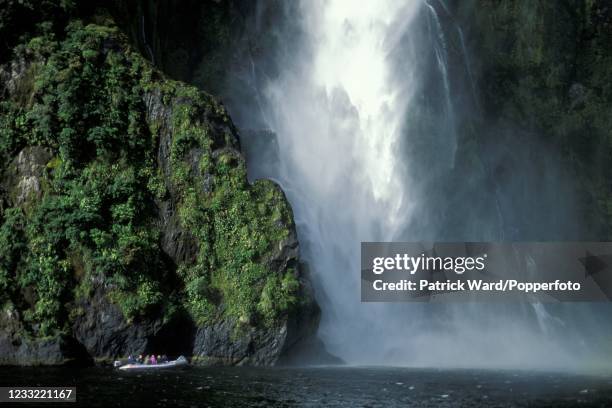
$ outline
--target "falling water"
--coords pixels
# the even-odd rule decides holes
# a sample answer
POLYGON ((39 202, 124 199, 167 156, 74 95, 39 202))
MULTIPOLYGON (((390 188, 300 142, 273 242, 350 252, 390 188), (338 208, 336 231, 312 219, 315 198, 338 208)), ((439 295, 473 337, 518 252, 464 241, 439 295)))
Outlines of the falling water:
POLYGON ((456 26, 457 33, 460 41, 462 53, 464 60, 472 93, 473 100, 479 112, 479 103, 476 90, 476 86, 474 78, 472 71, 471 63, 465 42, 463 31, 459 25, 456 26))
MULTIPOLYGON (((309 264, 316 293, 323 312, 318 334, 330 352, 353 364, 388 364, 478 366, 573 366, 580 357, 567 352, 567 343, 572 345, 572 335, 559 340, 558 325, 544 325, 554 317, 540 305, 418 304, 365 304, 360 302, 360 241, 446 239, 443 222, 428 212, 430 205, 445 201, 446 197, 426 194, 428 185, 450 183, 452 191, 468 199, 451 207, 437 206, 458 219, 467 214, 474 225, 460 233, 465 241, 504 236, 505 214, 510 222, 520 218, 522 208, 512 201, 513 187, 495 183, 490 205, 491 217, 475 212, 464 186, 447 181, 454 170, 458 144, 449 59, 449 43, 435 7, 424 1, 385 0, 361 2, 357 8, 352 0, 302 0, 293 14, 285 13, 292 35, 284 43, 284 50, 255 59, 249 49, 247 81, 253 89, 253 104, 250 109, 240 99, 232 105, 241 127, 262 123, 277 137, 278 156, 271 165, 267 152, 255 151, 249 158, 250 177, 269 177, 281 185, 293 208, 303 259, 309 264), (276 67, 268 72, 257 64, 276 67)), ((459 28, 459 42, 465 63, 469 63, 463 34, 459 28)), ((485 191, 492 176, 473 179, 485 191)), ((496 150, 490 150, 487 169, 495 167, 496 150)), ((472 88, 475 93, 471 68, 466 66, 472 88)), ((243 132, 243 140, 249 145, 249 132, 243 132)), ((551 183, 555 195, 560 190, 551 183)))
POLYGON ((451 153, 448 156, 452 159, 448 161, 451 168, 454 166, 455 156, 457 145, 455 133, 456 129, 453 106, 451 99, 450 83, 448 69, 448 53, 445 35, 437 13, 434 7, 430 4, 426 2, 426 6, 430 13, 431 22, 429 28, 438 68, 441 74, 444 91, 445 108, 445 124, 447 125, 445 132, 450 136, 446 144, 451 153))
POLYGON ((351 360, 363 347, 351 340, 356 333, 364 334, 371 329, 380 307, 364 307, 354 300, 359 300, 359 246, 361 241, 393 240, 411 215, 410 180, 397 153, 404 115, 412 96, 401 84, 395 82, 388 62, 402 30, 406 30, 419 9, 419 3, 415 2, 406 5, 396 1, 366 2, 355 8, 351 0, 330 2, 318 1, 303 2, 301 9, 306 37, 304 42, 313 46, 295 65, 295 69, 288 69, 265 89, 272 116, 271 128, 279 135, 280 167, 276 178, 284 188, 293 206, 304 257, 311 265, 319 291, 326 293, 328 300, 319 333, 333 352, 351 360))

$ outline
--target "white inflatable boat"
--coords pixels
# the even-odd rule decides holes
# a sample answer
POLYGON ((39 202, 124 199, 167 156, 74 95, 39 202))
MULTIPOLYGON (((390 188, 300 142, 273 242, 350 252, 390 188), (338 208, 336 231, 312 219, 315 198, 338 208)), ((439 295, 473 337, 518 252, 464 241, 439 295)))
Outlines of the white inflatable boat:
POLYGON ((151 370, 164 369, 185 366, 189 365, 188 360, 183 356, 181 356, 175 360, 163 363, 151 364, 145 364, 135 363, 122 365, 121 366, 119 362, 115 362, 115 366, 121 370, 130 371, 151 370))

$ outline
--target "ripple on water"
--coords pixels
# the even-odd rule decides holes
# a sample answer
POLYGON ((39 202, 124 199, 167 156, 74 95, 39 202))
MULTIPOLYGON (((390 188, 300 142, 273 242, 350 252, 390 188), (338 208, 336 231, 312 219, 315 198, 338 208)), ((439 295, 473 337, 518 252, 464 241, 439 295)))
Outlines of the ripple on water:
POLYGON ((251 407, 278 406, 302 406, 309 407, 328 406, 351 407, 410 406, 423 407, 450 406, 550 406, 569 407, 578 404, 582 406, 612 406, 612 382, 610 376, 592 376, 548 373, 466 370, 441 370, 386 368, 191 368, 180 371, 128 374, 105 368, 94 368, 75 370, 63 368, 20 368, 0 371, 0 384, 16 386, 77 386, 77 406, 112 406, 119 403, 123 406, 219 406, 251 407))

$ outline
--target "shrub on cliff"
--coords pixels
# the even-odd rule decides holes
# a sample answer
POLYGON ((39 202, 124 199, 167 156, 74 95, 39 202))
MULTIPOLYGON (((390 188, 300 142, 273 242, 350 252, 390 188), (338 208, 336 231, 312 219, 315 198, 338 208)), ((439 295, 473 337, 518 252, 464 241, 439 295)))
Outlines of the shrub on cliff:
POLYGON ((89 297, 96 288, 103 288, 109 299, 120 307, 128 321, 149 315, 184 310, 200 325, 225 317, 243 323, 273 325, 297 305, 299 286, 294 268, 287 264, 275 270, 270 263, 293 228, 291 211, 281 191, 272 182, 262 181, 248 185, 244 160, 239 152, 235 130, 223 108, 213 98, 181 83, 167 80, 131 47, 110 19, 99 17, 96 24, 73 20, 61 34, 51 23, 42 23, 28 39, 14 49, 12 62, 3 66, 2 74, 8 79, 0 103, 0 155, 3 159, 0 203, 0 302, 16 307, 28 334, 41 337, 67 331, 75 314, 74 301, 89 297), (179 239, 193 246, 185 256, 167 253, 162 244, 169 233, 172 246, 179 239), (168 152, 161 138, 169 135, 168 152), (145 101, 154 94, 158 99, 152 104, 145 101), (164 111, 157 115, 146 114, 153 109, 164 111), (25 154, 30 149, 41 149, 38 154, 25 154), (165 218, 164 207, 176 225, 165 218))

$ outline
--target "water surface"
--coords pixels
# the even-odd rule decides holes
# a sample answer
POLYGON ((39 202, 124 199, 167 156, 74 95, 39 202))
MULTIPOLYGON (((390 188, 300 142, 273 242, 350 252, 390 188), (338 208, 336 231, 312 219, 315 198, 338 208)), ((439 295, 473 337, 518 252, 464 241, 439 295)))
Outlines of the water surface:
POLYGON ((612 406, 612 376, 520 371, 468 370, 448 370, 401 368, 351 367, 317 368, 189 368, 170 371, 139 373, 127 373, 107 368, 68 369, 64 368, 3 368, 0 372, 0 385, 43 386, 77 386, 77 403, 69 406, 143 406, 218 407, 261 407, 265 406, 296 407, 338 406, 343 407, 446 407, 469 406, 524 407, 599 407, 612 406))

